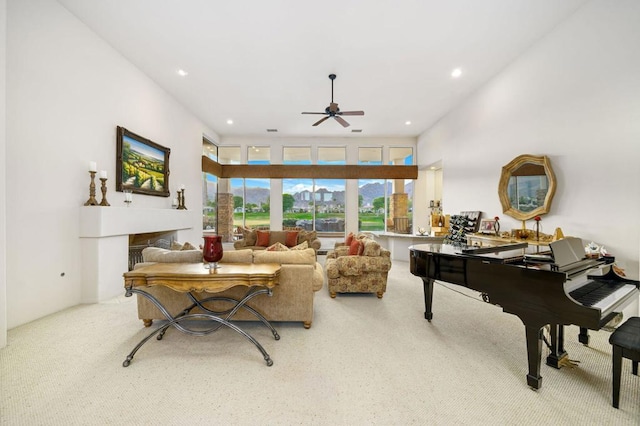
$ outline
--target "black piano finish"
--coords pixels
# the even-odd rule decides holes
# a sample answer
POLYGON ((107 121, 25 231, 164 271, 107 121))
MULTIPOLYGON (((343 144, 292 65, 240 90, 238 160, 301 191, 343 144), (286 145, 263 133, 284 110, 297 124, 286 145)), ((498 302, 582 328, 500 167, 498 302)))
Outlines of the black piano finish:
POLYGON ((488 301, 502 307, 503 311, 518 316, 525 326, 529 371, 527 375, 527 384, 536 390, 542 386, 540 372, 542 348, 542 333, 544 325, 551 324, 552 352, 546 363, 558 368, 567 355, 563 347, 563 325, 575 324, 588 329, 598 330, 608 322, 615 314, 602 318, 600 310, 581 305, 567 296, 564 289, 564 284, 567 279, 566 273, 515 266, 510 263, 517 254, 522 255, 522 250, 485 255, 462 254, 460 248, 444 244, 421 244, 410 247, 410 271, 423 279, 425 303, 425 319, 431 321, 433 317, 432 306, 434 281, 436 280, 464 286, 488 295, 488 301))

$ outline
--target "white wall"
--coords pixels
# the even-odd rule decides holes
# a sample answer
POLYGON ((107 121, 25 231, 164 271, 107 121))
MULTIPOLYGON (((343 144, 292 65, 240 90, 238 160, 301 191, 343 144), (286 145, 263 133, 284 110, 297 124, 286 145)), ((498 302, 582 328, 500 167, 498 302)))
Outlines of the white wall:
POLYGON ((6 110, 6 4, 6 0, 0 0, 0 168, 5 172, 0 174, 0 348, 6 346, 7 342, 7 318, 6 287, 6 177, 6 110))
POLYGON ((467 210, 482 210, 486 217, 501 216, 502 230, 520 226, 519 222, 503 215, 497 191, 501 168, 519 154, 548 155, 557 178, 558 187, 550 213, 542 218, 543 232, 552 233, 559 226, 565 233, 604 245, 633 278, 639 276, 640 198, 638 187, 640 180, 640 46, 640 2, 633 0, 595 0, 588 3, 552 32, 538 42, 463 104, 422 135, 418 141, 418 158, 421 165, 443 160, 443 204, 447 214, 467 210))
MULTIPOLYGON (((109 175, 107 199, 113 205, 123 205, 123 194, 115 191, 116 125, 123 126, 170 149, 170 189, 172 197, 157 197, 134 194, 132 207, 171 208, 171 200, 179 184, 185 184, 188 210, 201 211, 201 145, 203 133, 216 140, 217 136, 159 87, 56 2, 52 0, 10 1, 7 10, 7 174, 12 180, 6 191, 7 213, 7 312, 9 329, 16 326, 79 303, 81 299, 80 265, 79 210, 89 195, 88 161, 97 161, 99 170, 107 170, 109 175)), ((201 240, 201 218, 194 214, 193 231, 182 231, 178 238, 196 244, 201 240)))

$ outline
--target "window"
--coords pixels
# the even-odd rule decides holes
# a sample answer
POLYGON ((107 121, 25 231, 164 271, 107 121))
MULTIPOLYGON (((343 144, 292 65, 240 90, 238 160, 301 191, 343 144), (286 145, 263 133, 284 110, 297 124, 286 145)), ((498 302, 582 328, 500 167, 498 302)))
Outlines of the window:
MULTIPOLYGON (((282 179, 283 193, 282 203, 283 215, 283 229, 294 227, 299 227, 308 230, 314 229, 313 222, 313 211, 314 207, 313 190, 313 179, 282 179)), ((311 147, 283 147, 283 164, 296 165, 302 165, 311 164, 311 147)))
POLYGON ((313 183, 313 179, 282 179, 283 191, 282 203, 283 215, 283 229, 294 227, 299 227, 308 230, 314 229, 313 224, 314 198, 313 183))
MULTIPOLYGON (((283 179, 283 229, 291 227, 297 227, 309 230, 314 229, 319 232, 345 232, 345 179, 283 179)), ((346 147, 318 147, 318 165, 346 165, 346 147)), ((311 164, 311 149, 307 147, 285 147, 283 154, 284 164, 311 164)))
MULTIPOLYGON (((251 179, 248 178, 244 180, 244 203, 243 207, 244 215, 244 226, 253 228, 264 229, 269 229, 270 225, 270 189, 271 191, 270 179, 261 179, 257 178, 251 179)), ((270 164, 270 148, 267 146, 252 146, 248 148, 247 159, 247 164, 254 165, 265 165, 270 164)))
MULTIPOLYGON (((358 182, 358 231, 385 231, 386 204, 387 194, 391 191, 385 191, 385 179, 360 179, 358 182)), ((382 165, 382 147, 360 147, 358 150, 358 165, 382 165)))
MULTIPOLYGON (((217 206, 218 178, 214 175, 209 173, 203 172, 203 198, 202 202, 203 208, 203 229, 217 231, 217 206)), ((217 151, 218 147, 210 141, 203 137, 203 150, 202 155, 210 158, 216 162, 218 157, 217 151)))
POLYGON ((225 179, 229 185, 228 189, 230 194, 232 194, 233 223, 233 227, 236 228, 245 224, 245 207, 244 202, 245 198, 244 187, 244 178, 232 178, 230 179, 225 179))
POLYGON ((318 147, 318 165, 346 165, 346 147, 318 147))
POLYGON ((283 164, 298 165, 307 165, 311 164, 311 147, 283 147, 283 164))
POLYGON ((218 161, 218 147, 213 143, 207 139, 203 137, 203 150, 202 155, 207 157, 214 161, 218 161))
MULTIPOLYGON (((242 179, 236 179, 220 178, 218 181, 218 201, 217 205, 218 215, 218 221, 217 234, 223 237, 223 241, 232 241, 234 237, 238 234, 237 227, 243 223, 244 218, 243 216, 242 203, 244 199, 242 179), (240 200, 240 210, 237 209, 238 200, 240 200)), ((239 146, 220 146, 218 149, 218 162, 222 164, 241 164, 241 152, 239 146)))
MULTIPOLYGON (((397 179, 392 181, 392 193, 388 195, 387 202, 388 207, 387 228, 397 233, 411 233, 412 216, 413 180, 397 179)), ((391 147, 389 150, 389 164, 394 165, 413 165, 413 149, 409 147, 391 147)))
POLYGON ((382 165, 382 147, 360 147, 358 150, 358 165, 382 165))
MULTIPOLYGON (((345 206, 346 204, 345 191, 346 184, 344 179, 315 179, 314 183, 315 217, 314 221, 316 231, 324 233, 328 233, 339 232, 344 233, 345 229, 345 206)), ((318 147, 318 165, 346 165, 346 147, 318 147)))
MULTIPOLYGON (((231 196, 232 203, 231 205, 233 221, 233 228, 246 227, 265 229, 270 229, 270 179, 229 178, 231 179, 221 179, 220 187, 226 189, 231 196)), ((270 164, 270 148, 266 146, 250 146, 247 151, 247 164, 270 164)), ((241 164, 241 152, 240 147, 219 147, 219 156, 221 164, 241 164)))
POLYGON ((413 148, 409 147, 391 147, 389 150, 389 165, 413 165, 413 148))
POLYGON ((385 191, 385 179, 362 179, 358 181, 358 231, 385 231, 386 206, 387 194, 390 193, 390 184, 386 185, 389 190, 385 191))

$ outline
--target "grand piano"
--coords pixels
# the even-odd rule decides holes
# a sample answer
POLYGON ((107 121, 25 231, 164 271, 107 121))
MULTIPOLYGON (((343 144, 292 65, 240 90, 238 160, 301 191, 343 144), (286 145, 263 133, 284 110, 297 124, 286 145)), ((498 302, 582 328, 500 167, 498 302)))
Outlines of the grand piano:
MULTIPOLYGON (((576 325, 580 327, 579 341, 588 345, 588 329, 599 330, 614 318, 626 306, 638 299, 640 283, 620 276, 613 270, 613 257, 606 256, 599 259, 580 259, 569 265, 558 264, 554 256, 524 255, 526 243, 488 248, 439 244, 418 244, 410 247, 410 269, 412 274, 422 278, 424 287, 425 317, 430 322, 433 318, 432 308, 434 281, 439 281, 464 286, 480 292, 484 300, 502 307, 503 311, 518 316, 525 326, 528 363, 527 385, 538 390, 543 382, 540 373, 543 337, 543 327, 550 325, 550 354, 545 362, 558 369, 569 359, 564 347, 564 325, 576 325)), ((581 242, 567 239, 555 247, 556 257, 564 254, 581 242)))

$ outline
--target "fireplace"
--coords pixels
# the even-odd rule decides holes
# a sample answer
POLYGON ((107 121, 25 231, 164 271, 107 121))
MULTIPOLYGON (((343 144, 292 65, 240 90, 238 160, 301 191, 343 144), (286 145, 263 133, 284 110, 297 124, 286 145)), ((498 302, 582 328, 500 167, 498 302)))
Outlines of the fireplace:
POLYGON ((165 232, 156 232, 136 234, 129 235, 128 267, 128 270, 132 270, 135 264, 143 261, 142 256, 142 249, 149 247, 157 247, 170 249, 173 242, 176 241, 177 235, 176 231, 165 232))
POLYGON ((92 206, 82 206, 80 212, 81 264, 82 280, 82 303, 94 303, 110 299, 123 293, 122 274, 129 269, 129 245, 141 245, 156 242, 160 239, 176 239, 178 231, 192 229, 200 224, 201 219, 196 212, 188 210, 92 206))

